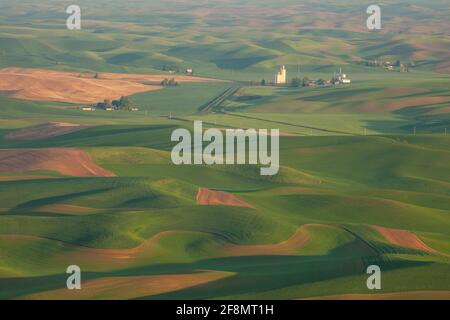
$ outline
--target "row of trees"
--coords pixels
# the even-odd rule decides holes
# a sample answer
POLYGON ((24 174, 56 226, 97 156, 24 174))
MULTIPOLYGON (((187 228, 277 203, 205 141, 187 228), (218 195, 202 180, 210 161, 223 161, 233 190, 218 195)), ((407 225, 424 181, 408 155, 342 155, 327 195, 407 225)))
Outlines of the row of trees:
POLYGON ((406 63, 399 61, 401 60, 397 60, 394 62, 378 60, 369 60, 371 61, 366 61, 365 60, 364 65, 371 67, 376 67, 387 68, 391 69, 396 68, 401 72, 408 72, 410 68, 412 68, 416 67, 415 61, 411 61, 406 63))
POLYGON ((307 77, 302 78, 296 77, 297 78, 293 78, 291 82, 291 85, 295 87, 307 87, 313 85, 317 85, 322 86, 326 84, 327 82, 327 81, 321 78, 317 80, 312 80, 307 77))
MULTIPOLYGON (((291 80, 290 85, 294 87, 307 87, 313 85, 324 85, 328 82, 327 81, 323 79, 315 80, 311 80, 307 77, 299 78, 301 77, 296 77, 291 80)), ((267 85, 273 85, 273 83, 269 83, 264 79, 260 81, 260 85, 264 86, 267 85)))

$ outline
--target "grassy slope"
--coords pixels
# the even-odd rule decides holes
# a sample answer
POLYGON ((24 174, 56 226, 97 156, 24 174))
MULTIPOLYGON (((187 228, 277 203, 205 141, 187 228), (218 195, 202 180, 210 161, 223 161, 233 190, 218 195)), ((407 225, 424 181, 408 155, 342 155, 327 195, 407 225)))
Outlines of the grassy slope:
MULTIPOLYGON (((172 273, 191 273, 198 269, 232 271, 234 276, 194 288, 148 298, 178 298, 187 296, 201 298, 261 298, 266 297, 293 298, 336 293, 364 292, 364 266, 373 263, 381 264, 388 282, 385 291, 410 290, 444 290, 448 267, 447 259, 391 245, 369 228, 371 224, 411 230, 420 236, 427 244, 444 253, 449 253, 447 231, 450 226, 448 216, 450 204, 448 139, 442 135, 404 135, 356 136, 369 119, 391 121, 401 116, 395 114, 345 113, 328 114, 290 113, 288 109, 276 114, 264 113, 264 103, 233 115, 207 114, 187 117, 209 121, 211 126, 222 125, 249 127, 278 127, 285 132, 314 133, 314 137, 282 137, 281 172, 276 178, 261 179, 255 167, 175 167, 170 164, 170 133, 183 122, 130 113, 116 114, 94 113, 90 116, 47 103, 24 102, 2 97, 8 107, 3 111, 17 126, 44 121, 44 110, 52 119, 99 125, 82 131, 42 141, 26 142, 0 141, 1 148, 70 146, 85 148, 100 165, 119 174, 117 178, 62 179, 1 182, 0 243, 2 297, 8 298, 60 288, 64 282, 63 269, 75 259, 86 271, 85 280, 111 276, 152 275, 172 273), (247 244, 277 243, 290 237, 299 226, 312 223, 336 226, 329 232, 311 231, 312 241, 291 256, 242 257, 224 258, 220 252, 228 243, 247 244), (124 264, 104 259, 93 260, 84 254, 73 256, 69 252, 78 252, 78 246, 121 249, 136 247, 161 232, 171 230, 175 233, 158 241, 152 255, 140 255, 124 264), (256 210, 221 207, 212 209, 195 205, 195 193, 199 186, 231 191, 244 200, 256 206, 256 210), (89 212, 81 213, 66 205, 92 208, 89 212), (377 251, 366 250, 368 241, 377 251), (330 129, 348 134, 323 131, 330 129), (258 119, 235 117, 242 115, 258 119), (270 273, 272 281, 265 281, 270 273), (421 278, 411 282, 410 277, 421 278), (50 211, 49 204, 57 207, 50 211), (21 238, 8 238, 12 234, 21 238)), ((286 94, 303 98, 326 95, 326 89, 286 94)), ((371 132, 382 133, 385 127, 376 124, 371 132)), ((343 99, 352 99, 352 94, 344 89, 343 99)), ((322 96, 320 103, 330 103, 322 96)))
MULTIPOLYGON (((196 114, 199 107, 226 88, 226 84, 186 85, 133 96, 142 112, 81 112, 66 104, 22 101, 0 97, 0 137, 13 128, 50 121, 59 121, 96 125, 83 131, 42 141, 24 142, 0 140, 0 148, 47 147, 79 147, 87 150, 98 164, 117 173, 115 178, 71 178, 52 173, 41 173, 59 178, 21 181, 0 181, 0 298, 14 298, 64 287, 66 279, 65 268, 74 262, 82 266, 84 280, 108 277, 194 273, 198 270, 216 270, 234 272, 233 276, 202 285, 165 294, 142 296, 146 298, 266 298, 289 299, 343 293, 367 293, 365 266, 378 263, 383 269, 383 292, 421 290, 449 290, 449 258, 390 244, 369 225, 406 229, 416 234, 428 245, 445 254, 450 254, 448 231, 450 227, 449 139, 442 134, 448 124, 448 76, 431 72, 444 70, 448 56, 448 40, 434 30, 447 11, 435 1, 426 4, 433 12, 424 18, 417 9, 388 3, 387 21, 411 28, 402 18, 394 21, 389 14, 406 15, 434 27, 400 34, 368 34, 356 29, 352 19, 347 19, 350 30, 320 30, 320 24, 331 18, 320 10, 346 13, 344 0, 342 7, 331 4, 312 4, 319 12, 313 17, 297 17, 283 13, 268 25, 252 20, 258 28, 244 32, 238 28, 248 16, 248 6, 243 6, 236 21, 229 20, 229 5, 225 2, 214 8, 226 14, 199 19, 188 14, 179 15, 176 23, 153 2, 147 11, 151 16, 136 17, 115 2, 112 9, 116 15, 93 6, 96 22, 87 21, 80 33, 67 33, 54 18, 55 7, 27 14, 28 7, 13 6, 0 12, 14 12, 0 27, 0 66, 42 67, 65 70, 88 70, 122 72, 159 72, 163 66, 194 67, 199 74, 235 80, 272 79, 277 65, 284 63, 292 71, 301 63, 301 76, 329 78, 339 65, 355 80, 351 87, 304 89, 245 88, 223 105, 228 114, 196 114), (210 126, 275 128, 312 137, 281 137, 281 172, 275 178, 262 178, 256 167, 174 167, 170 161, 170 132, 179 126, 189 127, 190 123, 159 117, 170 113, 190 120, 203 119, 210 126), (231 244, 273 244, 287 239, 304 224, 320 224, 328 227, 306 228, 310 241, 285 256, 224 257, 224 249, 231 244), (196 205, 195 197, 198 187, 226 190, 255 206, 255 210, 233 207, 205 207, 196 205), (380 58, 416 62, 417 66, 410 75, 364 67, 356 61, 380 58), (129 259, 115 259, 102 252, 89 253, 91 249, 129 249, 143 244, 148 250, 129 259), (284 25, 290 23, 306 26, 316 23, 319 30, 302 30, 284 25), (171 232, 155 240, 148 240, 166 230, 171 232), (411 134, 413 126, 419 131, 417 137, 411 134), (40 19, 25 25, 30 17, 40 19)), ((191 4, 180 3, 172 9, 189 13, 191 4)))
MULTIPOLYGON (((422 137, 408 138, 408 143, 400 137, 321 137, 303 138, 282 138, 282 172, 278 178, 270 182, 256 174, 224 167, 197 170, 189 167, 174 168, 166 151, 139 147, 93 147, 86 148, 98 163, 119 174, 118 178, 67 179, 6 182, 0 183, 3 206, 9 208, 0 215, 1 233, 28 235, 61 240, 72 244, 101 248, 127 248, 134 247, 162 231, 179 230, 198 232, 187 235, 176 233, 158 243, 158 255, 133 261, 124 266, 80 260, 87 270, 104 272, 86 276, 91 279, 108 275, 155 274, 177 272, 189 273, 197 269, 223 270, 237 272, 236 276, 197 288, 160 296, 160 298, 175 298, 190 295, 201 298, 228 297, 265 297, 290 298, 329 293, 364 292, 360 276, 363 266, 374 261, 381 264, 393 281, 385 290, 408 290, 445 289, 445 285, 433 281, 436 274, 444 274, 448 265, 443 259, 392 246, 364 225, 372 224, 409 229, 422 236, 428 244, 446 252, 445 235, 450 225, 448 217, 450 190, 444 181, 448 179, 448 142, 438 138, 428 138, 425 147, 422 137), (339 226, 326 232, 311 231, 312 241, 295 256, 277 257, 220 258, 220 248, 228 242, 247 244, 256 243, 275 243, 288 238, 300 224, 315 223, 339 226), (221 207, 213 210, 195 205, 195 193, 199 186, 234 190, 238 196, 256 206, 257 210, 221 207), (50 204, 67 204, 107 210, 81 215, 70 211, 63 214, 48 213, 41 207, 50 204), (283 179, 286 168, 303 172, 320 180, 283 179), (349 284, 341 288, 325 291, 325 286, 337 287, 340 277, 349 277, 349 284), (368 251, 361 238, 378 248, 378 254, 368 251), (409 276, 427 273, 421 281, 409 282, 409 276), (274 281, 261 281, 270 272, 274 281), (163 262, 167 264, 162 271, 157 265, 163 262), (379 158, 368 163, 365 158, 379 158), (343 230, 352 230, 358 237, 351 234, 343 230), (276 272, 270 266, 276 262, 276 272), (13 190, 22 190, 20 195, 13 190)), ((0 281, 4 297, 43 290, 41 282, 48 281, 44 288, 59 288, 57 272, 67 262, 54 240, 26 240, 5 242, 0 252, 4 258, 1 269, 4 275, 41 276, 32 280, 23 279, 23 288, 11 289, 7 277, 0 281)), ((97 139, 97 145, 110 145, 106 140, 97 139)), ((59 144, 71 143, 61 137, 59 144)))
POLYGON ((201 105, 211 100, 227 89, 231 85, 228 83, 210 83, 208 84, 183 84, 176 87, 169 87, 159 91, 139 93, 131 96, 131 99, 143 110, 152 115, 162 115, 167 116, 170 112, 174 117, 177 116, 196 113, 201 105))

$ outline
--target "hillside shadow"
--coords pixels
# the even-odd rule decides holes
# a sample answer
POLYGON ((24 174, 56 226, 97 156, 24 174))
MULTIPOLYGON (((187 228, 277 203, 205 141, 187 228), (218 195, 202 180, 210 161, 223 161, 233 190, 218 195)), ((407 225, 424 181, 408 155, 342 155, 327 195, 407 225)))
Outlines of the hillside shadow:
POLYGON ((412 122, 406 119, 404 120, 362 120, 367 125, 363 126, 368 130, 384 134, 395 134, 404 133, 408 131, 410 126, 411 126, 412 122))
MULTIPOLYGON (((191 263, 173 263, 131 268, 114 272, 83 272, 83 281, 87 281, 107 277, 157 276, 187 274, 200 274, 202 270, 231 272, 236 274, 231 276, 199 285, 167 293, 144 296, 136 299, 165 299, 169 300, 182 299, 211 299, 223 296, 244 295, 256 294, 272 290, 324 281, 350 276, 365 275, 366 266, 376 263, 385 271, 429 265, 429 262, 391 260, 378 256, 338 258, 334 256, 326 256, 254 256, 234 257, 210 259, 191 263)), ((0 298, 5 299, 15 298, 34 293, 54 290, 64 288, 68 276, 63 271, 59 274, 44 276, 0 278, 0 298)), ((365 289, 365 281, 360 288, 365 289)))

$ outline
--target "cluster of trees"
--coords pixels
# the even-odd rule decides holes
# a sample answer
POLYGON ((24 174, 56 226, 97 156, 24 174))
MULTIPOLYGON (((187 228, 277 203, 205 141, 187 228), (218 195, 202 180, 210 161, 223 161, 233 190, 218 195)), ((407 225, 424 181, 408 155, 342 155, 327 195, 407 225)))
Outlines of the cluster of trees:
MULTIPOLYGON (((291 80, 290 84, 294 87, 305 87, 317 85, 320 86, 327 84, 327 81, 323 79, 313 80, 311 80, 307 77, 299 78, 301 77, 296 77, 291 80)), ((274 83, 273 82, 269 82, 264 79, 260 81, 260 85, 264 86, 269 85, 274 85, 274 83)), ((251 82, 250 85, 254 85, 258 83, 251 82)))
POLYGON ((170 79, 166 79, 168 78, 164 79, 161 83, 162 86, 178 86, 178 82, 176 82, 174 78, 170 79))
POLYGON ((409 63, 404 63, 399 60, 396 60, 395 62, 376 60, 372 60, 370 61, 366 61, 365 60, 364 65, 371 67, 378 67, 391 69, 396 68, 401 72, 409 72, 409 69, 412 68, 416 67, 416 65, 414 61, 408 62, 409 63))
POLYGON ((176 73, 180 73, 180 68, 178 66, 168 65, 164 65, 162 68, 163 71, 173 72, 176 73))
POLYGON ((304 78, 295 77, 297 78, 293 78, 291 82, 291 85, 295 87, 306 87, 315 85, 322 86, 326 84, 327 82, 323 79, 313 80, 311 80, 307 77, 302 77, 304 78))
POLYGON ((305 76, 302 80, 300 77, 296 77, 291 80, 291 85, 295 87, 301 87, 299 86, 305 87, 309 83, 309 79, 306 77, 305 76))
POLYGON ((102 102, 97 104, 96 108, 100 109, 109 110, 107 109, 132 111, 138 108, 136 106, 128 97, 123 96, 118 100, 114 100, 112 101, 108 99, 106 99, 102 102))
POLYGON ((368 61, 364 61, 366 62, 364 63, 366 66, 375 67, 386 67, 391 66, 391 64, 390 62, 386 62, 377 60, 372 60, 368 61))

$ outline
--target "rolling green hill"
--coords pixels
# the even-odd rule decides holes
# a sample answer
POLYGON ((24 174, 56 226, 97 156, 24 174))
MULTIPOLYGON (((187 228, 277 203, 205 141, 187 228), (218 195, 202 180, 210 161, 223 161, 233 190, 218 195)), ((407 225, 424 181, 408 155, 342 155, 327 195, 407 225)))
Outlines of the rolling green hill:
MULTIPOLYGON (((450 227, 448 212, 450 204, 450 190, 447 183, 449 168, 448 140, 436 137, 432 138, 392 136, 368 137, 282 137, 281 174, 274 180, 232 167, 174 167, 165 148, 125 147, 118 144, 113 148, 97 129, 89 134, 98 144, 94 148, 82 138, 81 132, 57 140, 60 146, 85 146, 97 163, 118 174, 118 178, 71 178, 0 182, 1 193, 0 232, 2 236, 2 273, 4 277, 13 273, 22 277, 39 276, 18 289, 8 286, 8 276, 0 281, 3 297, 14 297, 44 290, 40 282, 46 282, 45 290, 60 288, 56 274, 71 257, 64 258, 64 252, 80 251, 78 259, 88 271, 97 271, 86 276, 92 280, 104 277, 191 273, 199 269, 233 272, 237 275, 207 285, 153 298, 175 298, 190 295, 200 298, 232 297, 236 298, 257 297, 297 298, 324 294, 323 286, 337 288, 343 276, 349 279, 346 285, 326 292, 337 293, 365 292, 361 279, 364 266, 376 262, 385 269, 388 284, 383 292, 411 290, 447 289, 442 280, 435 284, 436 277, 447 277, 448 261, 447 231, 450 227), (278 243, 288 238, 302 225, 307 226, 306 231, 311 240, 291 254, 282 256, 221 258, 220 252, 232 244, 243 245, 278 243), (163 232, 170 232, 154 244, 158 249, 151 254, 138 253, 122 267, 108 260, 90 261, 87 253, 77 247, 121 250, 138 247, 163 232), (257 208, 253 209, 225 207, 204 207, 196 205, 195 196, 198 186, 230 191, 257 208), (420 236, 425 243, 442 253, 434 254, 393 245, 372 229, 373 225, 409 230, 420 236), (316 179, 292 179, 293 170, 316 179), (421 274, 421 281, 409 282, 409 276, 421 274), (44 247, 46 251, 44 260, 38 258, 44 247), (92 208, 81 213, 75 208, 92 208), (272 280, 261 282, 270 273, 272 280), (249 286, 238 285, 245 279, 249 286), (367 162, 367 158, 379 160, 367 162)), ((48 145, 44 141, 34 147, 48 145)), ((153 136, 161 142, 163 137, 153 136)))
POLYGON ((75 71, 162 74, 180 74, 193 67, 195 75, 231 80, 227 82, 184 83, 128 97, 140 111, 82 111, 79 104, 13 99, 8 90, 0 91, 0 299, 292 299, 373 295, 380 297, 450 299, 450 125, 448 3, 442 0, 418 1, 383 1, 383 29, 376 33, 365 29, 365 10, 371 1, 237 1, 78 1, 84 9, 82 31, 65 30, 65 7, 59 1, 4 1, 0 2, 0 67, 25 67, 75 71), (171 133, 180 127, 193 131, 194 120, 202 120, 205 128, 280 129, 280 170, 277 176, 261 176, 257 165, 174 165, 171 160, 171 133), (330 85, 314 87, 272 86, 278 66, 287 65, 289 82, 294 77, 329 80, 340 67, 353 81, 348 85, 330 85), (11 133, 50 121, 84 125, 81 130, 55 136, 11 139, 11 133), (22 170, 45 156, 32 150, 45 148, 55 154, 63 148, 76 148, 85 158, 49 157, 46 169, 22 170), (61 173, 61 165, 83 166, 88 160, 115 175, 70 176, 61 173), (66 291, 67 265, 81 266, 84 291, 66 291), (382 290, 374 292, 366 289, 367 266, 377 264, 382 269, 382 290), (201 202, 199 190, 206 188, 217 197, 209 205, 201 202), (389 70, 369 63, 377 60, 405 64, 389 70), (15 157, 13 153, 27 153, 27 157, 15 157))

